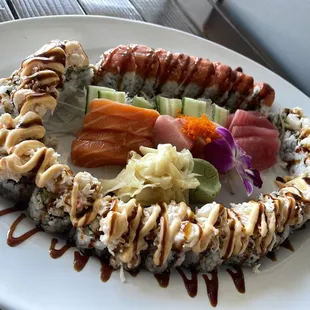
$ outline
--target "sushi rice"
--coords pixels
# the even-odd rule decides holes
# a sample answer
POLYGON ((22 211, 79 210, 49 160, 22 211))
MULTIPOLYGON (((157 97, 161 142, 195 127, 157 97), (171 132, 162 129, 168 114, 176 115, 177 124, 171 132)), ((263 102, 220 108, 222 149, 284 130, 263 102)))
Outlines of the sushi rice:
POLYGON ((45 231, 53 233, 56 232, 64 232, 69 231, 72 226, 69 214, 65 209, 65 201, 61 195, 58 196, 50 192, 45 189, 36 188, 33 193, 31 197, 27 211, 29 216, 33 219, 35 223, 44 229, 45 231))

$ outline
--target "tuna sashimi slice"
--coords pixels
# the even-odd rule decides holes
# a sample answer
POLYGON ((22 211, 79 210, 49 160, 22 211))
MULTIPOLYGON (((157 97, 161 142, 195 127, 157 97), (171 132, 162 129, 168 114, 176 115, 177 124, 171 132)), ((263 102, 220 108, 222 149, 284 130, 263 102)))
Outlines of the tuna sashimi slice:
POLYGON ((193 147, 194 141, 189 138, 181 131, 182 125, 182 120, 178 118, 176 119, 168 115, 163 115, 158 117, 155 124, 153 128, 153 143, 156 148, 158 144, 164 144, 169 143, 176 147, 179 152, 184 149, 189 149, 189 150, 193 147))
POLYGON ((274 139, 278 138, 279 134, 277 130, 260 127, 252 126, 234 126, 232 129, 231 134, 232 134, 234 138, 251 137, 260 137, 266 139, 274 139))
POLYGON ((234 117, 235 114, 232 114, 228 115, 225 126, 227 129, 231 127, 230 126, 234 117))
POLYGON ((229 127, 230 132, 234 126, 251 126, 262 127, 276 130, 273 124, 263 115, 258 112, 250 112, 242 110, 237 110, 229 127))
POLYGON ((252 168, 260 170, 264 170, 269 168, 276 164, 278 151, 279 151, 280 143, 278 139, 267 139, 259 137, 248 137, 244 138, 236 138, 236 142, 246 153, 252 157, 252 168))

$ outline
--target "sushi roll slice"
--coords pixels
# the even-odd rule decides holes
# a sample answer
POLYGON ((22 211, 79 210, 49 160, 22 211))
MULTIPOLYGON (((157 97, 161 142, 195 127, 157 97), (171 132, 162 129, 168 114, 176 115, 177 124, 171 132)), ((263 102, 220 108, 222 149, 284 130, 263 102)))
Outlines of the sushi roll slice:
POLYGON ((14 106, 14 110, 17 111, 19 116, 24 115, 29 112, 33 112, 37 114, 43 118, 47 112, 53 113, 57 105, 57 101, 54 97, 47 93, 38 93, 30 89, 20 89, 15 92, 11 95, 13 102, 12 100, 14 106))
POLYGON ((148 250, 148 254, 145 259, 144 266, 150 271, 156 273, 160 273, 170 268, 180 267, 185 258, 184 252, 174 248, 174 241, 181 228, 183 221, 188 220, 189 217, 192 217, 192 213, 184 202, 178 204, 174 201, 172 201, 168 204, 164 203, 163 202, 154 207, 160 207, 160 212, 158 220, 158 224, 155 230, 156 236, 148 250))
POLYGON ((163 60, 167 59, 167 65, 165 71, 161 71, 157 84, 157 92, 162 96, 166 97, 171 98, 175 97, 178 93, 179 87, 184 79, 183 76, 187 72, 190 60, 190 57, 186 55, 177 53, 173 53, 172 56, 173 57, 161 58, 163 60))
POLYGON ((7 113, 14 115, 17 115, 17 112, 12 102, 11 97, 12 92, 16 89, 16 86, 11 77, 7 77, 9 78, 4 78, 0 79, 0 115, 7 113))
POLYGON ((27 204, 35 188, 35 186, 33 182, 33 178, 28 176, 24 176, 26 177, 23 177, 17 182, 13 180, 7 179, 9 180, 3 180, 0 184, 0 195, 5 198, 15 202, 21 202, 27 204))
POLYGON ((129 46, 121 45, 113 49, 109 50, 102 55, 100 60, 96 65, 96 74, 94 80, 95 84, 101 86, 109 87, 118 90, 132 93, 133 86, 135 81, 136 68, 137 68, 134 56, 129 46))
MULTIPOLYGON (((37 188, 32 195, 29 205, 28 212, 31 218, 46 231, 53 232, 61 232, 68 231, 72 226, 77 228, 91 224, 90 228, 95 226, 95 221, 101 203, 96 205, 96 201, 101 198, 101 185, 99 181, 88 173, 84 172, 85 173, 79 173, 75 176, 68 176, 69 180, 66 180, 67 186, 64 187, 58 186, 51 191, 46 188, 37 188)), ((76 235, 75 239, 80 240, 84 230, 78 229, 76 235)))
MULTIPOLYGON (((196 57, 192 56, 188 58, 187 63, 187 68, 184 68, 180 76, 177 88, 174 92, 174 97, 178 98, 182 98, 184 93, 192 79, 195 72, 196 72, 198 63, 199 63, 199 59, 196 57)), ((188 96, 193 98, 196 95, 195 94, 188 96)))
POLYGON ((81 250, 91 250, 96 256, 106 258, 104 257, 108 257, 108 253, 106 245, 99 239, 102 234, 99 230, 99 226, 100 228, 99 222, 100 218, 98 217, 86 226, 71 229, 70 236, 74 242, 77 248, 81 250))
POLYGON ((140 229, 144 229, 139 226, 143 210, 141 205, 136 203, 135 199, 132 199, 126 203, 107 195, 103 200, 101 211, 99 213, 101 214, 99 230, 102 232, 100 239, 106 246, 110 255, 110 263, 113 268, 117 269, 121 267, 127 269, 136 269, 140 264, 141 260, 139 255, 135 255, 135 245, 139 247, 136 233, 140 229), (117 249, 117 255, 115 252, 117 249))
POLYGON ((215 72, 213 64, 208 59, 198 58, 197 58, 195 63, 195 67, 192 74, 190 79, 183 92, 183 96, 185 97, 196 98, 200 98, 202 95, 204 91, 205 85, 207 85, 210 83, 211 79, 215 72))
POLYGON ((242 103, 250 94, 254 86, 254 79, 250 76, 238 71, 233 71, 233 82, 231 90, 230 90, 226 101, 224 107, 232 112, 233 112, 239 108, 239 107, 242 103))
POLYGON ((229 66, 222 64, 218 62, 213 63, 214 69, 214 73, 210 81, 205 85, 205 89, 201 97, 205 99, 210 99, 220 106, 223 106, 228 96, 228 94, 232 87, 233 83, 233 74, 232 70, 229 66))
MULTIPOLYGON (((71 233, 72 237, 77 247, 82 250, 92 250, 96 256, 106 259, 110 256, 108 248, 106 242, 103 241, 107 239, 103 237, 104 234, 103 229, 102 218, 105 218, 108 212, 117 208, 118 203, 118 199, 112 198, 111 196, 107 196, 102 199, 100 208, 97 215, 91 222, 86 225, 80 226, 73 229, 71 233)), ((116 263, 113 267, 117 268, 116 263)))
POLYGON ((22 62, 21 67, 15 74, 19 77, 21 88, 31 88, 37 92, 47 92, 55 96, 55 86, 59 92, 59 97, 63 100, 72 96, 79 90, 85 88, 85 86, 89 84, 93 75, 93 68, 89 64, 89 60, 82 47, 77 41, 70 41, 66 40, 62 41, 58 40, 54 40, 43 46, 33 54, 29 56, 22 62), (24 80, 28 81, 28 84, 22 83, 24 80), (31 80, 37 81, 39 82, 33 84, 31 80), (59 82, 57 84, 57 74, 59 78, 59 82), (35 89, 32 88, 37 86, 42 86, 35 89))
MULTIPOLYGON (((35 139, 42 140, 45 135, 45 130, 42 124, 42 120, 36 113, 30 112, 21 117, 13 119, 10 114, 6 113, 0 116, 0 158, 3 158, 9 155, 13 150, 16 145, 27 139, 35 139)), ((31 172, 22 175, 19 180, 10 175, 3 177, 0 186, 0 194, 4 197, 14 201, 23 201, 27 203, 35 187, 34 182, 35 173, 31 172)))
POLYGON ((137 46, 136 50, 134 54, 136 61, 137 68, 135 82, 131 95, 140 94, 146 98, 150 99, 156 95, 155 91, 155 87, 156 79, 159 68, 160 63, 156 53, 154 49, 141 45, 135 45, 137 46))
POLYGON ((288 164, 288 168, 290 175, 294 176, 309 175, 310 173, 310 161, 308 157, 308 154, 310 150, 310 143, 309 136, 310 132, 309 127, 309 119, 304 116, 300 108, 296 108, 292 109, 286 109, 282 112, 281 119, 284 129, 280 151, 280 158, 288 164))
POLYGON ((69 214, 68 212, 69 206, 65 198, 65 195, 59 195, 52 193, 45 189, 36 188, 33 193, 31 197, 27 211, 28 215, 34 220, 37 225, 44 229, 44 231, 53 233, 56 232, 64 232, 69 231, 72 226, 69 214))
POLYGON ((57 193, 61 191, 72 184, 72 172, 69 167, 58 162, 58 154, 53 149, 45 147, 44 143, 34 140, 27 140, 17 144, 10 149, 9 155, 5 156, 0 159, 0 178, 1 182, 5 182, 12 180, 18 184, 23 177, 27 178, 39 188, 44 188, 53 193, 57 193))

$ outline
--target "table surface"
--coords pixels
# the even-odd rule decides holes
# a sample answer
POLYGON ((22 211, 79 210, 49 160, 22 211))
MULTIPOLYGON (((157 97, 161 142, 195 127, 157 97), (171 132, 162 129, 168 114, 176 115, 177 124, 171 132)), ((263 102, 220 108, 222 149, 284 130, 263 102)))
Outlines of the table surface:
POLYGON ((12 20, 32 17, 56 15, 66 15, 70 14, 81 15, 102 15, 118 17, 149 22, 173 28, 192 33, 199 36, 203 36, 202 32, 190 18, 177 0, 0 0, 0 22, 12 20))
POLYGON ((244 36, 219 13, 217 4, 218 0, 0 0, 0 22, 33 17, 57 15, 96 15, 118 17, 135 20, 143 21, 173 28, 206 38, 236 51, 258 62, 267 67, 276 71, 268 62, 262 53, 255 48, 244 36), (206 10, 205 15, 206 20, 197 21, 197 15, 204 16, 203 12, 197 11, 200 7, 202 11, 206 10), (188 8, 197 8, 190 13, 188 8), (187 1, 190 1, 192 6, 189 6, 187 1))

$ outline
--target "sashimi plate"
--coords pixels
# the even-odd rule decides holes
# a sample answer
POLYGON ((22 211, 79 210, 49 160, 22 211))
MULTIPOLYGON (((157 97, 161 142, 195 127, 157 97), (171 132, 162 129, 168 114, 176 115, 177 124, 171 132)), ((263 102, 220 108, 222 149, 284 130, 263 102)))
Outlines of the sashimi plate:
MULTIPOLYGON (((179 274, 172 272, 168 288, 161 288, 152 274, 141 271, 136 278, 125 272, 126 282, 122 284, 118 271, 113 273, 110 280, 105 283, 100 280, 100 262, 92 257, 81 272, 77 272, 72 268, 75 248, 70 249, 58 259, 51 259, 49 252, 52 236, 42 232, 36 234, 15 248, 7 246, 7 232, 18 214, 14 213, 0 217, 0 242, 1 246, 0 267, 0 303, 1 309, 33 310, 38 309, 100 309, 104 308, 125 309, 156 309, 160 308, 183 309, 202 309, 211 308, 206 291, 206 286, 202 277, 198 275, 198 295, 194 298, 189 297, 179 274)), ((120 44, 138 43, 175 52, 179 52, 220 61, 234 68, 239 67, 259 81, 267 82, 275 89, 276 97, 273 109, 301 107, 306 115, 310 115, 310 99, 287 82, 267 69, 240 55, 216 44, 188 34, 154 25, 112 18, 69 16, 32 19, 0 24, 0 34, 3 44, 0 51, 0 76, 5 77, 11 74, 25 57, 51 40, 58 39, 76 40, 81 43, 90 59, 90 63, 95 63, 104 51, 120 44)), ((245 285, 246 294, 242 294, 237 291, 229 274, 221 267, 219 275, 218 309, 262 308, 291 309, 308 309, 310 305, 307 295, 310 288, 310 269, 307 256, 310 248, 309 228, 296 232, 290 239, 295 252, 282 248, 277 252, 277 262, 266 259, 261 261, 260 273, 256 274, 250 269, 244 269, 245 285)), ((275 189, 274 181, 279 172, 273 169, 263 176, 264 184, 261 192, 270 192, 275 189)), ((89 170, 97 177, 113 178, 119 170, 119 167, 104 168, 89 170)), ((246 201, 247 197, 243 194, 232 195, 224 191, 217 200, 222 203, 246 201)), ((69 159, 71 136, 64 136, 61 141, 58 151, 64 160, 69 159)), ((30 220, 26 219, 18 227, 14 234, 19 235, 35 226, 30 220)), ((7 208, 12 202, 1 199, 1 209, 7 208)), ((243 192, 235 188, 236 193, 243 192)))

